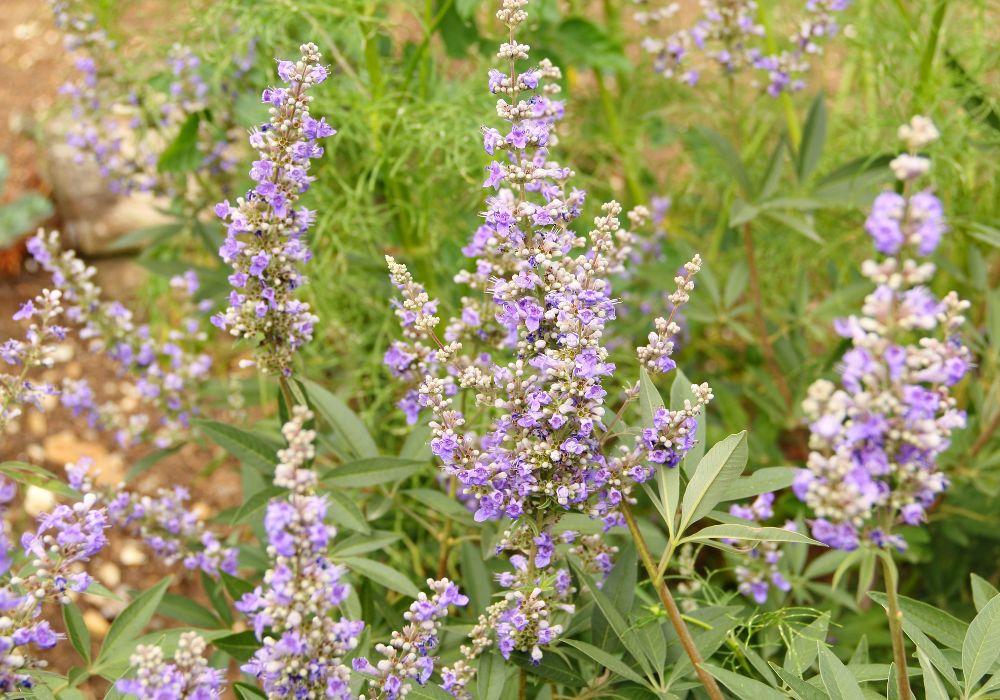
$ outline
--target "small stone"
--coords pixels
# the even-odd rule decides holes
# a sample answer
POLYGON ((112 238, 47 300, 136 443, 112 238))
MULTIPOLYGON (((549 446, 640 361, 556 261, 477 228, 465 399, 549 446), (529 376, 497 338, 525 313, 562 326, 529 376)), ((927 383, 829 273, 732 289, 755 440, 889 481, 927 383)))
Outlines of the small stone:
POLYGON ((83 613, 83 617, 85 625, 93 637, 99 638, 103 638, 110 626, 109 622, 106 619, 100 612, 92 609, 88 609, 83 613))
POLYGON ((130 541, 123 546, 119 553, 118 559, 123 565, 130 566, 140 565, 146 562, 147 558, 146 554, 143 550, 130 541))
POLYGON ((44 435, 47 431, 47 420, 44 414, 37 411, 30 411, 27 416, 26 424, 27 423, 28 430, 32 435, 39 436, 44 435))
POLYGON ((26 489, 23 507, 25 512, 30 516, 35 517, 54 508, 56 504, 56 498, 51 492, 37 486, 31 485, 26 489))
POLYGON ((99 580, 108 588, 115 588, 121 583, 121 571, 113 562, 104 562, 97 568, 96 573, 99 580))
POLYGON ((44 454, 47 461, 61 467, 78 461, 85 456, 93 459, 93 467, 97 474, 95 481, 102 485, 114 486, 124 479, 124 463, 120 456, 112 454, 100 443, 81 439, 71 431, 67 430, 48 436, 44 441, 44 454))

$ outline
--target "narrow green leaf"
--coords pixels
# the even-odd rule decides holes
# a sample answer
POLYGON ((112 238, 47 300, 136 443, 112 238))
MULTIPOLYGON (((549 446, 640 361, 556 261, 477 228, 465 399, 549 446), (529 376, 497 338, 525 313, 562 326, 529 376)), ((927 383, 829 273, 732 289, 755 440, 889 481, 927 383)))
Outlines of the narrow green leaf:
POLYGON ((317 383, 309 380, 303 380, 303 384, 313 405, 329 426, 356 457, 376 457, 379 453, 376 443, 367 428, 361 420, 348 406, 344 401, 317 383))
POLYGON ((391 567, 376 561, 359 557, 344 557, 339 560, 353 571, 360 574, 385 587, 413 598, 419 597, 420 590, 401 572, 391 567))
POLYGON ((555 683, 572 688, 577 688, 585 685, 585 680, 557 654, 545 654, 540 663, 533 660, 526 652, 513 652, 511 656, 511 661, 525 671, 546 681, 555 683))
POLYGON ((700 126, 693 129, 700 136, 714 149, 729 171, 734 180, 739 186, 743 193, 748 198, 752 196, 753 188, 748 174, 737 151, 729 141, 720 133, 707 127, 700 126))
POLYGON ((622 677, 648 687, 646 680, 632 669, 619 658, 591 644, 576 639, 566 639, 565 643, 580 650, 600 666, 608 669, 622 677))
POLYGON ((798 675, 771 662, 771 668, 778 676, 791 690, 793 696, 799 700, 830 700, 829 696, 824 692, 815 686, 805 681, 798 675))
POLYGON ((703 542, 726 539, 767 542, 794 542, 822 546, 822 544, 803 534, 795 531, 776 527, 760 527, 737 524, 721 524, 706 527, 694 534, 685 537, 679 542, 703 542))
POLYGON ((157 170, 162 173, 183 173, 195 170, 202 161, 203 157, 198 146, 198 135, 200 119, 200 114, 196 112, 189 115, 181 127, 173 141, 163 150, 157 163, 157 170))
POLYGON ((130 652, 132 644, 149 622, 159 605, 172 580, 172 576, 167 576, 151 588, 145 591, 135 598, 115 619, 108 630, 97 658, 98 663, 111 661, 130 652))
POLYGON ((968 628, 962 647, 962 668, 967 689, 972 689, 1000 657, 1000 597, 994 596, 979 612, 968 628))
POLYGON ((200 605, 190 598, 182 595, 169 593, 164 594, 156 613, 196 627, 212 629, 222 626, 221 621, 213 612, 200 605))
POLYGON ((740 475, 746 465, 748 456, 746 431, 729 436, 712 447, 700 461, 684 493, 681 508, 682 513, 679 534, 683 534, 689 525, 693 524, 709 513, 722 498, 731 486, 733 480, 740 475))
POLYGON ((918 660, 923 674, 923 681, 925 696, 925 700, 949 700, 950 696, 944 685, 926 654, 918 648, 917 653, 918 660))
POLYGON ((459 500, 451 497, 439 490, 428 488, 419 488, 415 489, 407 489, 401 492, 436 512, 458 520, 472 522, 471 514, 459 500))
POLYGON ((17 461, 0 462, 0 472, 16 482, 30 486, 34 486, 67 498, 77 500, 81 495, 71 488, 50 471, 29 463, 17 461))
POLYGON ((831 615, 827 612, 819 616, 808 625, 795 631, 795 636, 787 650, 784 668, 800 676, 812 665, 816 658, 818 642, 821 643, 825 641, 831 615))
POLYGON ((364 515, 353 498, 346 493, 336 490, 326 492, 332 500, 336 502, 334 507, 329 510, 329 517, 336 523, 351 530, 365 534, 371 534, 371 529, 364 515))
POLYGON ((255 700, 259 698, 266 698, 266 695, 259 689, 248 684, 240 682, 236 682, 233 686, 234 691, 240 700, 255 700))
POLYGON ((147 471, 154 466, 161 460, 179 451, 182 445, 175 445, 175 446, 159 449, 137 460, 130 469, 126 476, 125 481, 129 483, 133 482, 138 476, 147 471))
POLYGON ((62 606, 63 619, 69 639, 73 647, 88 666, 91 660, 91 640, 90 635, 79 609, 75 603, 70 603, 62 606))
POLYGON ((337 542, 332 550, 333 554, 341 557, 356 556, 370 552, 382 550, 400 539, 400 534, 387 531, 375 531, 370 535, 366 536, 358 535, 352 536, 337 542))
POLYGON ((778 491, 790 487, 794 479, 798 469, 790 466, 778 466, 758 469, 747 476, 735 479, 722 500, 727 501, 741 500, 755 497, 763 493, 778 491))
MULTIPOLYGON (((637 550, 630 542, 619 554, 611 571, 608 575, 601 590, 615 609, 626 619, 633 606, 638 573, 637 568, 637 550)), ((591 615, 591 639, 595 645, 607 652, 616 652, 623 647, 599 607, 595 607, 591 615)))
POLYGON ((506 684, 513 674, 513 668, 507 665, 501 655, 495 651, 488 651, 481 656, 478 663, 477 678, 477 697, 481 700, 499 700, 503 697, 506 684))
POLYGON ((233 515, 229 525, 233 526, 244 523, 253 517, 260 511, 264 509, 271 500, 288 492, 285 488, 271 485, 267 487, 251 496, 242 503, 233 515))
POLYGON ((826 138, 827 118, 824 96, 821 91, 813 100, 804 127, 797 163, 797 172, 800 182, 805 180, 812 174, 820 160, 826 138))
POLYGON ((977 612, 981 610, 986 604, 1000 593, 994 586, 981 577, 973 573, 971 576, 971 584, 973 599, 977 612))
POLYGON ((786 695, 757 680, 703 662, 702 667, 731 691, 741 700, 787 700, 786 695))
POLYGON ((203 419, 198 419, 192 422, 210 439, 240 461, 265 473, 272 473, 277 459, 276 452, 280 447, 274 443, 254 433, 218 421, 203 419))
POLYGON ((349 462, 327 471, 322 476, 322 480, 327 486, 346 488, 361 488, 386 483, 397 482, 414 474, 424 466, 426 462, 404 459, 393 456, 376 456, 349 462))
POLYGON ((819 644, 818 649, 820 674, 824 686, 831 697, 840 700, 864 700, 864 696, 857 681, 847 668, 825 644, 819 644))
MULTIPOLYGON (((904 620, 911 622, 922 631, 937 639, 946 646, 961 652, 967 629, 966 624, 951 615, 928 604, 905 596, 900 596, 899 601, 904 620)), ((885 593, 871 591, 868 596, 884 607, 887 605, 885 593)))
POLYGON ((459 553, 461 564, 463 589, 465 594, 468 595, 473 610, 484 610, 489 605, 492 594, 491 576, 476 546, 468 541, 462 541, 459 553))
POLYGON ((261 644, 250 630, 246 630, 240 632, 228 635, 214 640, 213 644, 218 650, 222 651, 241 663, 248 661, 261 646, 261 644))

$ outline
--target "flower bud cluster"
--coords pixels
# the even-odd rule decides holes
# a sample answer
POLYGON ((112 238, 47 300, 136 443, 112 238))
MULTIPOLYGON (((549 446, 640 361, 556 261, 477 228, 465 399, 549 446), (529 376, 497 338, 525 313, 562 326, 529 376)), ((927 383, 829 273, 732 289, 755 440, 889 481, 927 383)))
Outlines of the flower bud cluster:
MULTIPOLYGON (((836 331, 852 343, 839 368, 841 388, 824 379, 813 384, 803 405, 811 433, 807 468, 800 471, 792 488, 813 511, 812 534, 817 539, 840 549, 854 549, 865 539, 879 546, 906 546, 902 538, 891 531, 898 524, 917 525, 926 519, 926 511, 949 483, 936 462, 949 445, 951 432, 965 426, 965 412, 959 409, 951 388, 965 376, 972 364, 971 352, 958 337, 969 305, 952 291, 939 300, 928 287, 935 266, 912 259, 932 252, 946 229, 939 201, 927 190, 911 194, 914 180, 909 172, 899 172, 904 193, 893 196, 892 213, 886 214, 886 193, 878 196, 866 225, 878 251, 896 256, 863 263, 862 272, 877 286, 864 300, 861 314, 837 321, 836 331)), ((899 131, 911 151, 929 144, 938 132, 926 118, 916 117, 899 131)))
MULTIPOLYGON (((156 426, 151 414, 138 413, 126 419, 114 416, 114 411, 93 405, 93 391, 79 382, 67 384, 63 403, 77 414, 84 413, 116 430, 118 442, 123 446, 131 445, 142 435, 149 433, 159 447, 167 446, 186 431, 197 410, 195 386, 209 375, 212 358, 196 349, 206 338, 194 313, 184 319, 161 338, 155 337, 150 326, 136 323, 131 311, 120 302, 103 300, 102 288, 93 281, 97 271, 81 261, 71 250, 62 251, 58 232, 39 233, 28 241, 28 250, 41 267, 51 274, 55 287, 61 291, 67 320, 79 326, 79 338, 89 342, 90 350, 103 353, 118 364, 123 375, 136 376, 135 387, 138 396, 162 414, 156 426)), ((173 281, 181 307, 195 306, 191 298, 197 288, 197 278, 192 272, 173 281)), ((197 312, 206 311, 211 302, 197 304, 197 312)))
POLYGON ((430 678, 435 666, 435 659, 432 655, 439 643, 438 634, 443 620, 452 606, 461 607, 468 603, 468 598, 461 593, 456 585, 446 578, 436 581, 428 578, 427 584, 433 594, 429 597, 423 591, 403 616, 407 623, 401 631, 394 631, 388 644, 375 644, 375 651, 385 658, 373 664, 365 657, 354 658, 353 667, 355 671, 371 677, 368 681, 369 693, 360 695, 358 700, 394 700, 405 697, 414 681, 424 686, 430 678))
POLYGON ((344 659, 358 644, 365 622, 333 617, 350 592, 349 586, 341 580, 345 571, 330 560, 327 551, 336 529, 326 523, 328 499, 316 493, 316 477, 309 465, 314 456, 315 432, 305 427, 313 415, 305 407, 295 406, 291 420, 281 428, 289 446, 280 451, 275 472, 275 485, 287 488, 289 493, 271 499, 267 507, 264 524, 268 539, 267 552, 271 565, 264 575, 263 584, 243 596, 236 607, 249 617, 256 637, 264 644, 243 667, 243 671, 257 678, 268 698, 275 700, 296 697, 350 699, 350 670, 344 659))
POLYGON ((258 363, 263 371, 290 375, 293 354, 311 338, 317 319, 308 304, 295 298, 295 291, 307 281, 300 268, 313 256, 304 237, 315 219, 315 212, 295 205, 314 179, 308 174, 311 161, 324 153, 317 141, 336 133, 324 120, 310 116, 311 89, 325 80, 328 74, 316 45, 303 43, 299 61, 278 61, 278 73, 285 86, 263 90, 262 101, 270 108, 270 120, 251 133, 250 144, 259 151, 259 159, 253 162, 249 177, 257 184, 232 205, 226 200, 216 205, 215 212, 227 225, 226 239, 219 251, 222 260, 233 268, 228 309, 212 317, 212 323, 236 337, 258 340, 258 363))
POLYGON ((181 635, 172 662, 165 661, 162 647, 151 645, 138 645, 130 660, 134 677, 119 679, 115 684, 115 689, 121 693, 141 699, 152 698, 159 700, 215 700, 221 697, 224 679, 224 671, 210 667, 204 655, 208 644, 197 632, 189 631, 181 635))
POLYGON ((15 368, 15 374, 0 373, 0 434, 8 423, 22 413, 22 406, 29 405, 41 410, 43 397, 58 393, 56 387, 43 383, 37 383, 29 377, 33 369, 51 367, 54 363, 53 354, 58 343, 65 339, 66 329, 59 323, 64 313, 61 290, 44 290, 35 298, 24 303, 14 315, 13 320, 30 322, 23 340, 10 338, 0 345, 0 361, 15 368))

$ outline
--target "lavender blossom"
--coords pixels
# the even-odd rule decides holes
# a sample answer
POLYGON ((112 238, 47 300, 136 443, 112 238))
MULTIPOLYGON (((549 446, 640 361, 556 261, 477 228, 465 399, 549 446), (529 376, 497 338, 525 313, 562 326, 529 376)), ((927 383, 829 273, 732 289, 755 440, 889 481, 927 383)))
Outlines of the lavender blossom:
MULTIPOLYGON (((643 49, 654 57, 654 71, 692 86, 699 82, 705 66, 715 65, 729 78, 745 71, 755 71, 766 76, 765 91, 774 98, 782 93, 801 90, 805 85, 803 78, 809 69, 811 57, 822 53, 822 45, 839 30, 835 15, 849 7, 849 0, 807 0, 802 9, 802 16, 794 18, 795 27, 788 39, 788 49, 776 50, 768 43, 764 26, 758 19, 760 11, 756 0, 701 0, 702 15, 691 27, 674 31, 663 38, 647 37, 642 42, 643 49), (692 61, 699 55, 701 62, 692 61)), ((661 6, 650 5, 648 0, 635 0, 643 8, 634 15, 641 25, 652 25, 671 20, 680 7, 676 2, 661 6)))
POLYGON ((290 375, 292 358, 296 350, 311 339, 317 317, 311 313, 309 305, 295 298, 294 293, 306 280, 300 269, 312 256, 304 237, 315 218, 315 212, 295 205, 314 179, 308 175, 311 160, 324 154, 317 141, 337 133, 322 119, 315 119, 309 114, 310 89, 326 80, 327 71, 315 44, 302 44, 302 57, 298 62, 278 61, 278 74, 288 87, 268 88, 263 93, 262 101, 270 106, 271 120, 250 134, 250 144, 259 151, 259 160, 254 161, 250 176, 257 184, 233 205, 226 200, 216 206, 215 212, 227 225, 226 239, 219 252, 224 262, 232 266, 230 305, 225 311, 212 317, 212 323, 235 336, 259 340, 258 363, 263 371, 290 375))
MULTIPOLYGON (((407 398, 432 411, 430 446, 447 476, 457 480, 461 496, 476 499, 475 521, 504 520, 512 523, 497 549, 508 552, 512 570, 499 577, 508 593, 482 617, 460 662, 442 672, 447 690, 460 697, 472 676, 472 659, 494 640, 502 655, 525 652, 536 662, 563 630, 557 618, 572 608, 570 575, 556 563, 570 553, 554 539, 551 529, 564 513, 574 511, 604 520, 606 528, 620 523, 619 504, 659 464, 674 467, 694 440, 695 417, 711 395, 707 387, 695 387, 697 401, 678 412, 665 411, 634 446, 622 445, 621 455, 606 456, 603 443, 616 436, 605 422, 605 380, 616 371, 603 341, 606 325, 616 315, 608 277, 621 271, 635 238, 620 222, 621 205, 606 203, 587 239, 571 231, 586 194, 569 186, 572 170, 551 160, 552 127, 562 109, 549 98, 544 80, 557 73, 550 63, 518 72, 518 63, 527 59, 528 47, 516 41, 516 30, 525 21, 524 0, 505 0, 496 16, 510 31, 498 54, 506 69, 489 71, 489 91, 498 95, 497 114, 506 124, 504 131, 484 126, 484 149, 492 157, 483 187, 497 192, 487 198, 483 225, 476 232, 466 254, 478 256, 475 269, 455 278, 476 290, 483 301, 464 300, 461 316, 449 322, 441 341, 436 303, 397 261, 387 257, 391 280, 403 299, 395 304, 405 339, 395 342, 385 357, 392 370, 413 388, 407 398), (493 417, 486 432, 476 437, 452 399, 460 389, 469 392, 493 417)), ((667 354, 669 327, 663 326, 665 337, 650 350, 650 359, 667 354)), ((649 215, 644 208, 630 214, 630 226, 640 226, 649 215)), ((688 275, 679 279, 679 294, 686 296, 692 286, 688 275)), ((589 560, 605 568, 611 553, 589 560)), ((700 261, 691 262, 692 275, 700 261)))
MULTIPOLYGON (((62 636, 54 631, 42 614, 45 603, 69 604, 71 592, 84 592, 93 580, 80 567, 108 544, 105 531, 109 524, 105 508, 95 508, 96 496, 89 494, 73 505, 60 505, 50 512, 39 516, 37 529, 22 536, 21 545, 31 565, 30 573, 11 575, 0 588, 0 608, 3 612, 3 625, 0 631, 0 692, 12 693, 33 687, 30 670, 44 668, 47 662, 33 657, 32 649, 45 650, 54 647, 62 636)), ((0 500, 9 501, 14 491, 6 481, 0 491, 0 500)))
POLYGON ((56 388, 45 383, 37 383, 29 377, 33 369, 50 367, 54 364, 53 354, 56 344, 65 338, 66 330, 59 322, 63 314, 62 291, 45 289, 35 298, 24 303, 12 318, 16 321, 30 321, 24 340, 9 339, 0 345, 0 359, 4 364, 18 368, 15 374, 0 374, 0 433, 7 424, 22 413, 22 406, 29 405, 41 410, 44 397, 59 393, 56 388))
MULTIPOLYGON (((139 413, 115 426, 119 444, 126 446, 134 443, 143 433, 150 432, 157 446, 164 447, 186 432, 192 416, 197 413, 195 384, 207 378, 211 365, 211 357, 194 349, 206 338, 194 317, 185 318, 178 328, 170 329, 164 338, 157 338, 149 326, 135 323, 132 312, 119 302, 104 300, 101 287, 94 283, 95 269, 86 265, 71 251, 61 251, 58 232, 40 233, 28 241, 28 249, 40 266, 51 274, 55 286, 61 290, 68 320, 78 325, 80 338, 89 342, 90 351, 104 353, 118 364, 123 374, 137 375, 136 386, 139 396, 163 414, 155 426, 149 414, 139 413)), ((77 385, 70 406, 75 412, 98 411, 98 407, 83 403, 89 394, 77 385)), ((180 280, 188 292, 196 288, 196 278, 192 273, 180 280)))
POLYGON ((185 487, 162 488, 153 496, 139 494, 129 490, 124 481, 112 487, 102 487, 94 482, 98 475, 90 458, 85 457, 65 467, 68 484, 77 491, 96 495, 102 505, 106 506, 111 524, 139 537, 167 566, 180 562, 189 570, 198 570, 216 578, 221 571, 234 576, 238 568, 238 548, 223 546, 218 538, 189 507, 190 494, 185 487))
POLYGON ((291 420, 281 428, 289 446, 279 452, 274 485, 290 490, 286 496, 273 498, 268 505, 264 522, 269 542, 267 550, 272 565, 264 575, 263 584, 237 602, 237 609, 249 616, 255 635, 264 644, 242 668, 260 682, 268 698, 311 697, 350 699, 350 670, 343 659, 357 646, 365 622, 333 617, 334 613, 349 593, 349 586, 341 581, 344 571, 329 559, 326 549, 337 531, 325 522, 329 499, 316 493, 317 476, 309 465, 315 455, 315 432, 304 427, 313 416, 305 407, 295 406, 291 420))
MULTIPOLYGON (((959 409, 951 389, 969 371, 973 358, 958 336, 968 304, 951 291, 939 300, 927 286, 935 272, 934 264, 918 260, 933 251, 946 228, 937 198, 928 190, 913 192, 915 177, 908 167, 897 173, 904 184, 903 193, 891 208, 886 207, 886 194, 879 195, 866 224, 877 250, 894 256, 863 263, 861 272, 877 286, 864 302, 862 314, 837 321, 836 331, 852 343, 839 368, 842 389, 825 379, 813 383, 803 407, 811 431, 808 467, 800 471, 792 488, 816 514, 811 534, 832 547, 851 550, 867 540, 878 546, 905 547, 905 541, 892 531, 898 524, 917 525, 926 519, 926 511, 949 483, 938 467, 937 458, 948 448, 952 431, 965 426, 965 412, 959 409)), ((899 131, 909 150, 910 159, 918 158, 915 153, 938 137, 936 130, 927 118, 917 117, 899 131)))
POLYGON ((224 675, 222 670, 210 667, 204 656, 208 643, 194 631, 182 633, 172 662, 165 662, 162 648, 149 645, 139 645, 130 659, 135 674, 134 678, 119 679, 115 684, 115 689, 124 694, 141 698, 155 698, 159 700, 215 700, 221 697, 224 675))
MULTIPOLYGON (((792 588, 778 566, 783 554, 777 542, 767 541, 758 543, 746 551, 743 563, 735 568, 739 592, 746 597, 752 599, 759 605, 766 603, 771 587, 786 592, 792 588)), ((730 515, 755 523, 761 523, 773 517, 773 505, 776 494, 768 492, 760 495, 748 506, 733 504, 729 510, 730 515)), ((789 521, 784 524, 785 529, 795 531, 795 522, 789 521)), ((729 540, 723 541, 736 547, 737 542, 729 540)))
POLYGON ((435 660, 432 654, 439 644, 438 631, 451 606, 463 607, 468 603, 468 598, 461 594, 457 586, 446 578, 439 581, 428 579, 427 585, 433 592, 430 598, 423 592, 404 615, 406 626, 399 632, 393 631, 389 644, 377 644, 375 650, 385 658, 373 664, 365 657, 354 658, 353 665, 355 671, 371 677, 368 682, 371 694, 359 696, 359 700, 395 700, 408 694, 413 680, 424 686, 433 674, 435 660))

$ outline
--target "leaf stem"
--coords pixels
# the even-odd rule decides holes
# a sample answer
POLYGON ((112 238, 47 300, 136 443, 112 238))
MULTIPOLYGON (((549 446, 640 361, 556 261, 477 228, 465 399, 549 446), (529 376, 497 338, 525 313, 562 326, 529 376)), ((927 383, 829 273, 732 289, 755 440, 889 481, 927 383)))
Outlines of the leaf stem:
POLYGON ((703 658, 697 648, 680 611, 662 576, 658 574, 657 567, 647 544, 639 529, 627 500, 621 502, 621 511, 625 519, 651 583, 655 589, 680 640, 682 645, 709 697, 713 700, 724 700, 724 697, 715 679, 702 668, 703 658))
POLYGON ((890 552, 879 552, 879 556, 882 561, 883 574, 887 598, 887 614, 892 642, 894 659, 896 670, 899 700, 911 700, 912 696, 908 677, 905 644, 902 628, 902 612, 899 606, 898 595, 898 579, 897 570, 890 552))

